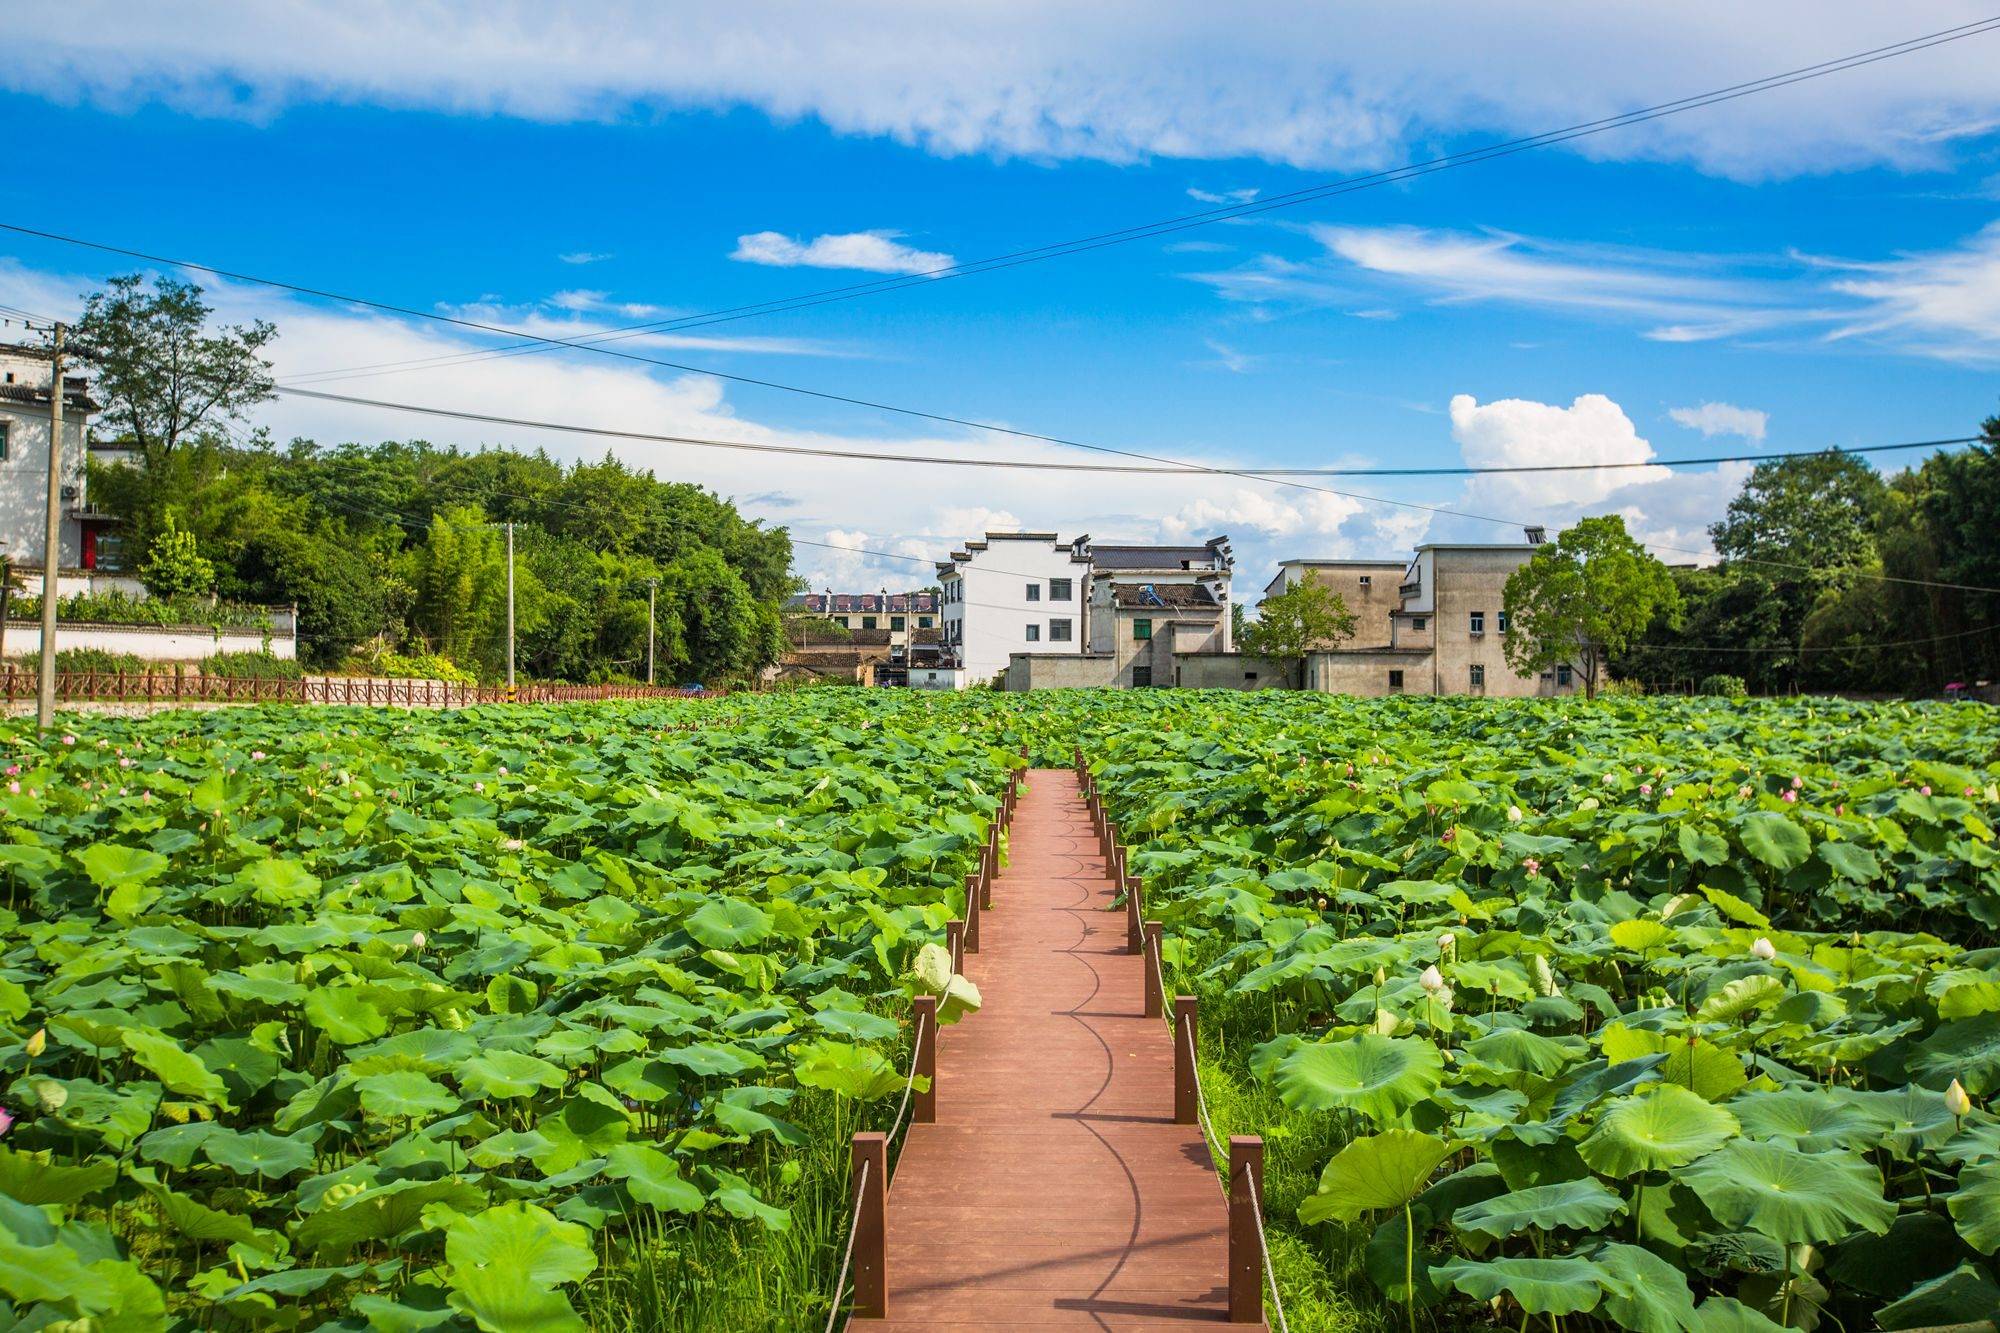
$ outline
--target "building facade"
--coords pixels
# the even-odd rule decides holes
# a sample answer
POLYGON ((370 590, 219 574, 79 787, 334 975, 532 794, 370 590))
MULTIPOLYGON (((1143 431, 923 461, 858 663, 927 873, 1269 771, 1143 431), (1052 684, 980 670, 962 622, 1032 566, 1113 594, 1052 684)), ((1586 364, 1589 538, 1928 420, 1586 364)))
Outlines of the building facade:
MULTIPOLYGON (((46 492, 52 419, 50 389, 53 365, 48 349, 30 345, 0 345, 0 552, 16 571, 26 571, 29 590, 39 592, 46 559, 46 492)), ((64 420, 60 454, 61 520, 57 567, 64 577, 88 571, 113 572, 123 564, 114 519, 90 512, 85 495, 90 418, 99 408, 82 376, 64 375, 64 420)))
POLYGON ((1404 580, 1406 562, 1388 559, 1293 559, 1281 561, 1277 575, 1264 588, 1265 599, 1281 593, 1309 577, 1338 594, 1356 618, 1356 631, 1349 644, 1357 646, 1388 646, 1392 641, 1392 617, 1400 605, 1399 587, 1404 580))
POLYGON ((953 665, 963 668, 970 683, 977 685, 1004 672, 1013 653, 1030 652, 1064 656, 1079 655, 1084 651, 1090 559, 1054 533, 993 533, 965 544, 937 567, 942 595, 942 649, 953 665))

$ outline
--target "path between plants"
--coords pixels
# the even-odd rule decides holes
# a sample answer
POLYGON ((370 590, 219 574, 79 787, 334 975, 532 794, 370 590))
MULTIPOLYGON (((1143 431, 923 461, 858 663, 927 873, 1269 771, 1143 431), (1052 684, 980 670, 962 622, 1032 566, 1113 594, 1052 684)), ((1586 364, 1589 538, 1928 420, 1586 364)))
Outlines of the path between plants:
POLYGON ((1143 1016, 1144 962, 1126 951, 1124 914, 1108 910, 1115 894, 1073 771, 1034 770, 1016 810, 1008 864, 993 886, 993 905, 981 923, 982 953, 966 956, 964 972, 983 993, 981 1012, 941 1032, 937 1060, 937 1123, 913 1126, 892 1177, 887 1219, 888 1319, 855 1321, 855 1328, 925 1330, 1073 1327, 1131 1330, 1226 1322, 1227 1213, 1215 1169, 1198 1127, 1173 1124, 1173 1047, 1168 1026, 1143 1016))

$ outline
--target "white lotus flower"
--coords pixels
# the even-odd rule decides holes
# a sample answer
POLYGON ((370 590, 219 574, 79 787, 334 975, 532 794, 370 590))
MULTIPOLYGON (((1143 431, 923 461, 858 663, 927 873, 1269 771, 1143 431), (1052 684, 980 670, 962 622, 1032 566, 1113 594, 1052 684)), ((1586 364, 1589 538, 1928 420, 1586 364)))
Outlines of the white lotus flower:
POLYGON ((425 933, 420 930, 414 933, 412 937, 411 943, 414 948, 421 949, 425 946, 427 938, 425 933))
POLYGON ((1524 816, 1521 807, 1510 805, 1506 813, 1507 820, 1512 823, 1516 823, 1521 822, 1524 816))
POLYGON ((1446 984, 1439 969, 1434 965, 1425 968, 1420 977, 1420 984, 1426 992, 1435 995, 1445 989, 1446 984))
POLYGON ((1770 961, 1776 956, 1776 948, 1767 937, 1760 937, 1750 946, 1750 952, 1753 957, 1763 961, 1770 961))

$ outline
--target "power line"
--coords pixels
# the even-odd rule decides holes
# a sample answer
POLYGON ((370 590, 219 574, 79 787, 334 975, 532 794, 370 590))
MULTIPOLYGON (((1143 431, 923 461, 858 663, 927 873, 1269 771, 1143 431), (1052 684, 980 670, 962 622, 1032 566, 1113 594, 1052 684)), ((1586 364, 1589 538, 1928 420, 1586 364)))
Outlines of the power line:
MULTIPOLYGON (((603 428, 450 409, 283 386, 276 387, 278 394, 518 427, 705 448, 850 461, 1036 471, 1199 476, 1208 469, 1190 472, 1198 464, 1128 465, 900 453, 779 444, 603 428)), ((1417 468, 1300 468, 1257 466, 1257 477, 1302 476, 1458 476, 1638 469, 1772 461, 1834 453, 1866 454, 1938 448, 1982 442, 1982 435, 1853 447, 1830 446, 1805 450, 1630 461, 1504 466, 1417 468)))
MULTIPOLYGON (((2000 22, 1996 16, 1796 69, 1608 117, 1275 195, 1180 215, 1150 223, 891 277, 812 291, 793 296, 609 329, 573 341, 576 346, 589 347, 655 332, 677 331, 838 302, 953 278, 985 273, 1220 223, 1235 218, 1291 207, 1566 142, 1838 73, 1992 31, 2000 22)), ((301 378, 322 381, 551 350, 546 341, 536 340, 504 348, 320 372, 301 378)))

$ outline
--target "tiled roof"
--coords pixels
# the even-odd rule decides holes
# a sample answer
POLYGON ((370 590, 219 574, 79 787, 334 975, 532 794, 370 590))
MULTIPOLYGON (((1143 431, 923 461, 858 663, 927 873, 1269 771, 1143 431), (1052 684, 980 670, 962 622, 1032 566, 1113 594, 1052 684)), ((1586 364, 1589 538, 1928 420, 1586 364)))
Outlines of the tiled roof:
MULTIPOLYGON (((50 396, 45 386, 0 383, 0 399, 38 406, 46 407, 50 396)), ((90 398, 87 392, 74 382, 66 390, 64 402, 66 409, 90 413, 100 410, 100 405, 90 398)))
POLYGON ((1115 603, 1122 608, 1190 609, 1213 608, 1220 605, 1210 588, 1197 584, 1178 584, 1114 583, 1113 588, 1115 603))
POLYGON ((1099 569, 1178 569, 1190 564, 1204 565, 1217 561, 1217 553, 1208 546, 1117 546, 1093 545, 1090 551, 1093 564, 1099 569))
POLYGON ((883 595, 879 593, 808 593, 791 598, 792 605, 818 613, 844 614, 888 612, 901 614, 914 612, 927 613, 937 610, 935 595, 925 592, 908 592, 883 595))

